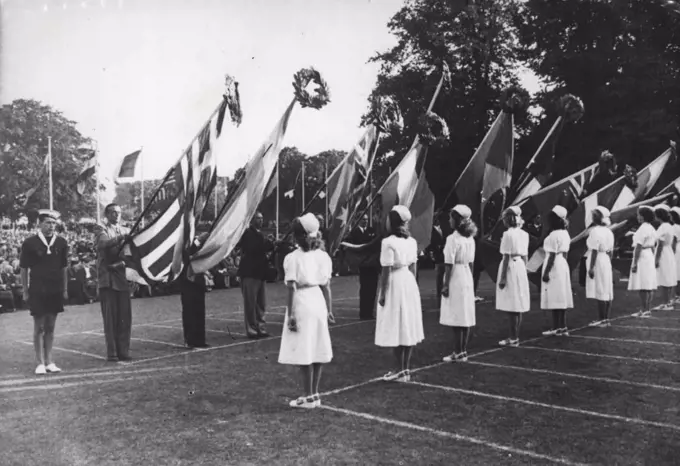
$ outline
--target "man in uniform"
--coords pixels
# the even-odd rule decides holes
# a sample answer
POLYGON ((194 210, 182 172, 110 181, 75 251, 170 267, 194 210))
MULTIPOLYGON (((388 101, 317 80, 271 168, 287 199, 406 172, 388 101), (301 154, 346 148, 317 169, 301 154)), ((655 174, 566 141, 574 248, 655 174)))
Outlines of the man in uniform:
MULTIPOLYGON (((210 346, 206 343, 205 332, 205 307, 206 279, 205 274, 194 274, 190 273, 189 267, 185 267, 179 279, 179 286, 181 295, 182 315, 182 322, 185 344, 189 349, 200 348, 207 348, 210 346)), ((190 256, 200 249, 202 243, 207 239, 209 234, 205 233, 196 238, 189 252, 190 256)))
POLYGON ((28 237, 24 242, 21 249, 20 263, 24 302, 28 303, 31 315, 34 320, 34 346, 37 365, 34 373, 41 374, 61 372, 52 359, 52 350, 57 314, 64 311, 64 304, 68 297, 67 286, 68 246, 66 240, 56 234, 55 228, 60 214, 51 210, 39 210, 39 229, 36 235, 28 237))
POLYGON ((265 328, 265 322, 264 317, 266 305, 265 283, 268 265, 267 253, 274 249, 274 244, 266 239, 261 230, 264 222, 262 213, 257 212, 253 218, 250 226, 244 233, 239 243, 242 254, 237 275, 241 278, 241 288, 244 301, 244 317, 247 337, 252 339, 270 337, 265 328))
POLYGON ((131 331, 131 304, 129 287, 125 272, 125 265, 122 247, 129 233, 129 229, 119 225, 121 210, 117 204, 111 204, 107 205, 104 212, 108 223, 101 227, 96 238, 98 282, 108 361, 130 361, 129 351, 131 331))
POLYGON ((448 210, 443 210, 437 214, 437 225, 434 225, 430 244, 428 248, 432 255, 436 271, 436 289, 438 302, 441 302, 441 292, 443 288, 445 275, 445 267, 444 248, 448 237, 452 232, 448 210))
POLYGON ((345 248, 359 253, 362 257, 359 267, 360 320, 371 320, 375 319, 374 312, 379 279, 381 268, 379 259, 381 243, 381 238, 377 237, 373 229, 369 227, 369 220, 367 215, 364 215, 360 221, 358 227, 353 231, 349 235, 346 242, 342 243, 345 248))

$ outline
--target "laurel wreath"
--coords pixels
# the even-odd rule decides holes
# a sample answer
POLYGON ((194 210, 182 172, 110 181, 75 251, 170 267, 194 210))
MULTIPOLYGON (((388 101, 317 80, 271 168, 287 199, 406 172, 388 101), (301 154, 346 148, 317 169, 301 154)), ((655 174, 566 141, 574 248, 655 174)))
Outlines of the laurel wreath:
POLYGON ((513 85, 504 90, 501 97, 501 106, 503 111, 510 114, 517 114, 525 112, 529 108, 530 97, 529 93, 524 89, 522 87, 513 85))
POLYGON ((430 111, 420 116, 417 123, 417 133, 420 139, 420 141, 427 145, 441 145, 448 141, 449 137, 449 129, 445 120, 435 113, 430 111))
POLYGON ((604 150, 600 155, 598 163, 601 171, 605 171, 612 176, 616 174, 617 170, 617 163, 614 155, 610 151, 604 150))
POLYGON ((581 99, 571 94, 566 94, 559 99, 558 104, 558 109, 559 113, 567 122, 574 123, 580 120, 584 113, 584 107, 581 99))
POLYGON ((238 89, 238 84, 233 77, 229 75, 225 75, 225 92, 223 95, 228 107, 232 121, 238 126, 241 124, 243 115, 241 110, 240 97, 238 89))
POLYGON ((306 68, 298 71, 294 76, 294 80, 293 85, 296 99, 303 108, 308 107, 320 109, 330 102, 330 92, 327 84, 318 71, 313 68, 306 68), (317 86, 313 96, 306 89, 310 82, 314 82, 317 86))
POLYGON ((404 125, 403 118, 399 107, 394 98, 390 96, 375 96, 371 98, 371 107, 368 120, 374 124, 380 132, 397 134, 403 131, 404 125))
POLYGON ((634 191, 638 188, 638 173, 636 169, 629 165, 626 165, 623 172, 624 180, 624 184, 634 191))

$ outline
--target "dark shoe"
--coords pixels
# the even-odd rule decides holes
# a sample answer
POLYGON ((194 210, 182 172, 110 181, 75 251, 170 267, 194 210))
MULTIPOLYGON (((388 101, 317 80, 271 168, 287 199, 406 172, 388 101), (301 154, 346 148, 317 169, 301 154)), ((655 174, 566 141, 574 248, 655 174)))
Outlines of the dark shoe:
POLYGON ((360 320, 375 320, 375 317, 371 316, 360 316, 360 320))
POLYGON ((249 334, 248 333, 247 338, 252 339, 256 339, 260 338, 260 335, 258 334, 249 334))
POLYGON ((119 361, 126 362, 132 361, 132 357, 131 357, 128 355, 124 356, 119 356, 118 359, 119 361))
POLYGON ((202 349, 209 348, 210 346, 209 344, 203 343, 201 344, 192 345, 193 348, 202 349))
POLYGON ((257 338, 268 338, 272 336, 268 333, 266 332, 262 332, 257 335, 257 338))
POLYGON ((118 357, 114 356, 108 356, 106 359, 106 361, 111 362, 116 362, 118 361, 118 357))

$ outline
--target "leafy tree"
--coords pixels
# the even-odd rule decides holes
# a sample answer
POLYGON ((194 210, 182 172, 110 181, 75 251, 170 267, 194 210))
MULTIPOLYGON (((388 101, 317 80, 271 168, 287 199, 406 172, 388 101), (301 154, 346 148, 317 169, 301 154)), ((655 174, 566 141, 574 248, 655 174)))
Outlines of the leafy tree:
MULTIPOLYGON (((440 203, 451 188, 452 182, 460 174, 500 109, 499 96, 508 85, 517 83, 518 53, 513 19, 518 11, 518 0, 481 0, 467 2, 463 0, 408 0, 405 5, 388 23, 389 30, 398 37, 398 44, 390 50, 376 55, 371 61, 382 65, 372 96, 393 96, 397 101, 404 117, 405 127, 403 134, 386 136, 382 140, 374 170, 377 184, 386 178, 390 167, 394 168, 409 148, 416 133, 416 121, 426 110, 439 77, 439 71, 432 73, 444 60, 451 70, 451 83, 442 90, 433 110, 446 120, 451 132, 450 145, 430 148, 426 169, 429 183, 440 203)), ((526 116, 519 116, 515 122, 526 130, 531 124, 526 116)))
POLYGON ((595 161, 602 150, 611 150, 620 162, 640 168, 668 147, 669 140, 678 137, 680 105, 680 16, 674 15, 659 2, 650 0, 621 0, 613 1, 591 0, 576 1, 528 0, 514 13, 521 52, 520 57, 547 85, 537 98, 545 104, 546 116, 536 134, 544 136, 557 115, 552 104, 556 97, 568 92, 578 96, 584 101, 585 115, 578 124, 567 126, 559 142, 555 175, 564 176, 595 161))
POLYGON ((85 216, 92 217, 96 209, 94 190, 95 180, 89 180, 84 197, 76 195, 75 183, 87 156, 78 150, 82 146, 91 145, 92 141, 81 134, 76 128, 76 122, 68 119, 60 112, 35 100, 20 99, 0 107, 0 214, 15 218, 23 212, 49 207, 48 179, 44 166, 44 161, 48 151, 48 135, 52 138, 52 161, 54 208, 60 212, 64 218, 85 216), (38 190, 29 198, 25 208, 19 196, 36 186, 38 190))

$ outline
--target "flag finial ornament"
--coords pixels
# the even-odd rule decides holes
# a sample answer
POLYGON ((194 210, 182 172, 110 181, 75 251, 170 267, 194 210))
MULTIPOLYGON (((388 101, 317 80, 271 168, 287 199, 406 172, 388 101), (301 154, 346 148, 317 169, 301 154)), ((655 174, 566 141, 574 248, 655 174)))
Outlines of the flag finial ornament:
POLYGON ((615 156, 608 150, 604 150, 600 155, 598 160, 599 166, 601 171, 606 171, 610 176, 614 176, 617 171, 617 165, 615 156))
POLYGON ((558 99, 558 109, 559 115, 563 117, 567 122, 574 123, 580 120, 584 113, 584 106, 580 98, 577 97, 572 94, 566 94, 558 99))
POLYGON ((501 104, 502 110, 506 113, 517 115, 525 112, 528 108, 530 100, 530 96, 528 92, 520 86, 514 85, 504 89, 501 98, 501 104))
POLYGON ((636 169, 630 165, 626 165, 623 172, 624 180, 625 185, 633 191, 637 189, 638 185, 638 173, 636 169))
POLYGON ((375 125, 381 132, 397 134, 403 131, 404 124, 402 115, 399 107, 395 99, 391 96, 375 96, 371 98, 371 109, 369 115, 369 121, 375 125))
POLYGON ((436 145, 434 144, 442 145, 449 141, 449 129, 445 120, 434 112, 430 111, 419 117, 417 125, 418 129, 417 133, 421 141, 428 146, 436 145))
POLYGON ((311 67, 299 70, 294 76, 293 86, 295 91, 295 96, 297 100, 303 108, 308 107, 320 109, 330 102, 330 92, 327 84, 318 71, 311 67), (317 87, 313 96, 309 93, 306 89, 310 82, 316 83, 317 87))
POLYGON ((242 123, 242 113, 238 88, 238 82, 231 76, 227 74, 225 77, 225 92, 223 96, 226 101, 231 117, 232 121, 238 126, 242 123))

